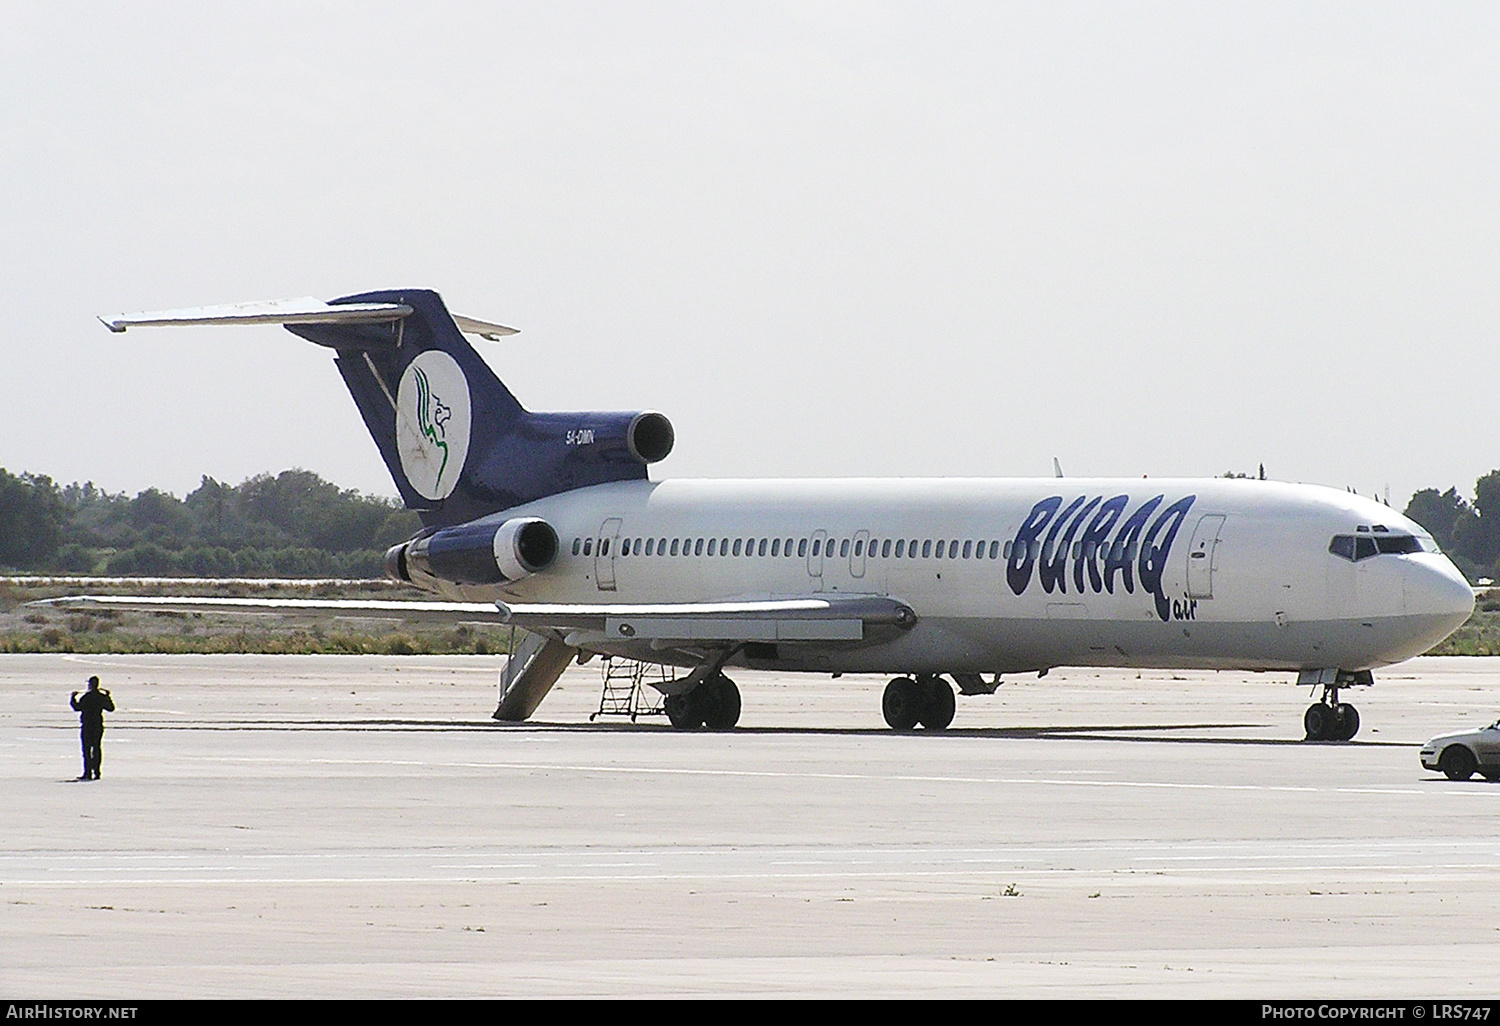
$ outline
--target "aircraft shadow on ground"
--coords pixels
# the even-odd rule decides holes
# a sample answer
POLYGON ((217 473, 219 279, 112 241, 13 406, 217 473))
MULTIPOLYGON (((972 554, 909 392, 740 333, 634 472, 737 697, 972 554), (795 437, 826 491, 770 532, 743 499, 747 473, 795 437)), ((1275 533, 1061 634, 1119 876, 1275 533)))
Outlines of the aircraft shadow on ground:
MULTIPOLYGON (((731 733, 743 736, 784 736, 897 737, 924 738, 939 744, 945 739, 1048 740, 1126 742, 1168 744, 1266 746, 1339 745, 1373 747, 1418 747, 1412 742, 1359 739, 1346 742, 1311 742, 1301 738, 1262 738, 1201 733, 1257 729, 1264 724, 1227 722, 1128 724, 1089 724, 1085 723, 976 728, 951 728, 941 731, 914 730, 900 733, 884 727, 822 727, 772 726, 736 727, 731 733)), ((578 723, 538 720, 507 724, 491 720, 447 720, 391 718, 335 720, 261 720, 241 722, 183 722, 130 724, 126 729, 155 730, 234 731, 508 732, 623 733, 679 733, 674 728, 652 716, 633 723, 628 721, 578 723)))

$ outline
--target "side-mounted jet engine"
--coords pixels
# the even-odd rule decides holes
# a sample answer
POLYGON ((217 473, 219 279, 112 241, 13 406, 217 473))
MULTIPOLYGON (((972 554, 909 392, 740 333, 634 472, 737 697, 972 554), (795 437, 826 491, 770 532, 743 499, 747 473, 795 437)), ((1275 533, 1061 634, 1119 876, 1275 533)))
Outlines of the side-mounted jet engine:
POLYGON ((545 520, 532 517, 511 518, 500 523, 474 523, 437 530, 391 548, 386 554, 385 563, 388 576, 400 581, 422 585, 432 582, 444 582, 461 585, 485 585, 512 582, 542 571, 553 563, 558 553, 558 535, 545 520))

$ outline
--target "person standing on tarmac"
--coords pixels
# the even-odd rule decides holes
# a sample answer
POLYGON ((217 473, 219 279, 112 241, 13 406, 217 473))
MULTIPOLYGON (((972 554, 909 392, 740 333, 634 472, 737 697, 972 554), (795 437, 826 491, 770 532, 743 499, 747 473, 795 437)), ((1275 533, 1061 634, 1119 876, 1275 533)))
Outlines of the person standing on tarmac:
POLYGON ((102 736, 104 729, 103 713, 116 711, 109 691, 100 689, 99 676, 91 676, 87 683, 88 689, 81 698, 78 691, 72 692, 70 702, 72 708, 80 713, 81 737, 84 766, 84 771, 79 780, 99 779, 102 760, 102 736))

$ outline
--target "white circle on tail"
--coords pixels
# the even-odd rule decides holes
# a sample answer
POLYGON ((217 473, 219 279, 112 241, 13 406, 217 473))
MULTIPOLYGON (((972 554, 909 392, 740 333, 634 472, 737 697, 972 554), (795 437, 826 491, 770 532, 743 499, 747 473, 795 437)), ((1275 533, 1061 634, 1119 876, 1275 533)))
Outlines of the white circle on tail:
POLYGON ((413 490, 428 500, 442 500, 452 493, 463 469, 469 443, 471 419, 470 394, 466 378, 455 359, 440 350, 427 350, 415 357, 403 372, 397 395, 396 439, 402 469, 413 490))

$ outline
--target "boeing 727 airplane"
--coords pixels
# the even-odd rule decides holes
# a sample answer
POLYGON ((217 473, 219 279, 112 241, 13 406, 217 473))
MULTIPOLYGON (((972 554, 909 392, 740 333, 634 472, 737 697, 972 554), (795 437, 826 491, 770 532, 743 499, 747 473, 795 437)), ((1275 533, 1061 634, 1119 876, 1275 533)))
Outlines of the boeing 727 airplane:
POLYGON ((895 729, 945 729, 955 716, 955 694, 993 693, 1002 675, 1080 666, 1281 671, 1323 691, 1303 716, 1309 740, 1351 739, 1360 719, 1339 689, 1372 683, 1372 670, 1422 653, 1460 626, 1473 610, 1473 590, 1423 528, 1375 501, 1324 487, 1232 479, 649 480, 648 467, 670 454, 674 428, 661 412, 536 413, 525 410, 464 337, 512 335, 503 325, 450 314, 434 291, 397 289, 319 301, 308 299, 105 317, 106 326, 273 323, 334 352, 337 366, 407 506, 419 512, 423 531, 387 553, 388 573, 442 598, 428 603, 210 599, 114 599, 118 605, 174 609, 295 607, 500 621, 524 631, 503 672, 498 720, 529 718, 568 663, 597 653, 682 668, 662 689, 675 727, 731 729, 742 705, 730 668, 891 675, 882 702, 885 720, 895 729))

